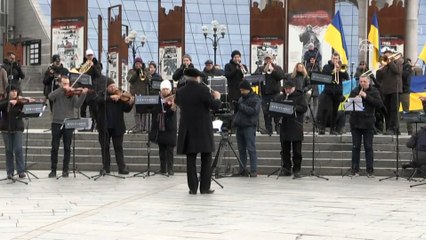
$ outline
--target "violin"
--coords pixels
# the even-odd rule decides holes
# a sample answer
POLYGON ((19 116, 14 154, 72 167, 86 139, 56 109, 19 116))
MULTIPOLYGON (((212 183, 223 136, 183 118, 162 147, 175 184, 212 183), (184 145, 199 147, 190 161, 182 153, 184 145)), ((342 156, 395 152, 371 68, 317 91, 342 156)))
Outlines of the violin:
MULTIPOLYGON (((84 89, 85 88, 72 88, 66 89, 64 88, 65 95, 70 98, 71 97, 76 96, 74 95, 79 96, 83 93, 84 89)), ((89 89, 87 89, 87 93, 92 92, 95 90, 89 89)))
POLYGON ((116 90, 111 94, 113 95, 117 95, 119 96, 119 100, 125 102, 129 102, 133 97, 131 93, 122 91, 118 89, 116 90))
POLYGON ((14 100, 16 101, 15 105, 24 105, 30 103, 45 103, 45 100, 43 99, 36 99, 28 97, 24 97, 20 96, 17 98, 11 99, 9 100, 14 100))

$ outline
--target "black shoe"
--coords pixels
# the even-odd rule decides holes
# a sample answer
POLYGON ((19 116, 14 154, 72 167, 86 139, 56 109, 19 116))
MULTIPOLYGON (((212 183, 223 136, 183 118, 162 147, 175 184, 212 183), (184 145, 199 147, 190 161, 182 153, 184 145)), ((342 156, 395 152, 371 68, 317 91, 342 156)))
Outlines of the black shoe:
POLYGON ((69 176, 69 172, 67 171, 63 171, 62 174, 63 179, 64 178, 68 178, 69 176))
POLYGON ((324 129, 320 129, 318 134, 321 135, 325 135, 325 130, 324 129))
POLYGON ((280 176, 291 176, 292 175, 290 171, 288 170, 282 170, 280 174, 280 176))
POLYGON ((127 175, 129 174, 129 171, 126 169, 121 169, 117 172, 120 174, 127 175))
POLYGON ((210 189, 206 191, 200 191, 201 194, 213 194, 215 190, 211 189, 210 189))
POLYGON ((374 178, 375 177, 374 172, 375 171, 371 171, 367 172, 367 177, 370 178, 374 178))
POLYGON ((190 189, 189 194, 194 195, 198 194, 197 193, 197 191, 193 191, 191 190, 190 189))
POLYGON ((49 173, 48 177, 51 178, 56 178, 56 172, 57 171, 53 170, 49 173))
POLYGON ((21 179, 26 177, 26 176, 25 172, 22 172, 18 174, 18 177, 21 178, 21 179))
POLYGON ((257 172, 256 171, 252 171, 252 173, 251 171, 249 176, 252 177, 257 177, 257 172))
POLYGON ((105 176, 106 172, 107 174, 106 170, 102 169, 100 169, 99 174, 101 176, 105 176))
POLYGON ((12 180, 13 179, 13 175, 9 174, 7 175, 7 179, 12 180))
POLYGON ((168 170, 168 174, 169 176, 173 176, 174 175, 174 171, 173 170, 170 170, 169 172, 168 170))
POLYGON ((351 169, 351 171, 350 176, 353 177, 359 177, 359 170, 351 169))
POLYGON ((294 179, 301 178, 301 176, 299 172, 295 172, 293 178, 294 179))

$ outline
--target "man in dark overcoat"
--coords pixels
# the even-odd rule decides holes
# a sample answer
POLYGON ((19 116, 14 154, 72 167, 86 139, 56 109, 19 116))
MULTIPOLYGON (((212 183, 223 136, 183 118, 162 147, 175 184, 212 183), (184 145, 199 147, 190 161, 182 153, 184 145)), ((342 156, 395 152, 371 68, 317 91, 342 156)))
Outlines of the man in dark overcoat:
POLYGON ((292 164, 291 159, 292 154, 291 149, 293 150, 293 169, 294 178, 300 178, 300 174, 302 158, 302 142, 304 138, 303 129, 303 118, 304 114, 307 110, 307 103, 305 98, 303 92, 296 90, 294 82, 290 81, 286 81, 284 84, 284 94, 279 95, 275 100, 279 102, 284 102, 293 106, 294 110, 294 114, 282 116, 282 119, 280 131, 281 151, 281 157, 284 170, 284 174, 290 176, 292 164))
POLYGON ((218 110, 221 107, 220 92, 214 91, 211 94, 208 88, 200 82, 203 75, 198 69, 190 68, 183 72, 187 80, 187 84, 178 89, 175 100, 181 111, 178 134, 177 154, 186 154, 187 158, 187 178, 190 194, 196 194, 198 187, 198 180, 196 168, 196 158, 198 153, 202 153, 201 154, 200 193, 205 194, 213 193, 215 191, 210 189, 211 181, 211 175, 212 153, 214 150, 214 143, 212 122, 210 109, 218 110))

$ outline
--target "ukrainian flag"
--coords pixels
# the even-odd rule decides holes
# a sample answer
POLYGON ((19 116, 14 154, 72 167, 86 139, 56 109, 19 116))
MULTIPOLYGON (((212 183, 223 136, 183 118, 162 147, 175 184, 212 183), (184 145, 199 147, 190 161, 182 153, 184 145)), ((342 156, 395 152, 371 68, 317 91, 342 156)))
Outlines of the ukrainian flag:
POLYGON ((418 59, 424 60, 422 61, 426 63, 426 44, 425 44, 420 54, 419 55, 418 59))
POLYGON ((379 30, 378 21, 376 13, 375 12, 372 18, 372 21, 369 32, 368 37, 369 42, 371 43, 373 47, 372 56, 371 61, 372 59, 372 65, 374 69, 377 69, 380 61, 380 47, 379 30))
POLYGON ((342 63, 347 65, 348 63, 348 52, 344 34, 343 27, 339 11, 337 11, 333 19, 331 24, 329 24, 324 37, 326 42, 330 44, 333 49, 338 53, 340 54, 341 59, 342 63))
POLYGON ((414 111, 423 110, 423 108, 422 101, 418 98, 421 96, 426 97, 426 89, 425 91, 426 85, 426 75, 422 75, 424 76, 412 76, 411 80, 410 91, 411 91, 410 96, 410 111, 414 111))

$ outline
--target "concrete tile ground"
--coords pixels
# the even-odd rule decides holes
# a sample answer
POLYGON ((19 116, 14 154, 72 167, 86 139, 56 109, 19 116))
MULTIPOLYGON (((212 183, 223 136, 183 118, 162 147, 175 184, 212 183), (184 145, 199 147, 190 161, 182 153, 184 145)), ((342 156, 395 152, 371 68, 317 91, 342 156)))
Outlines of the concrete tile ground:
POLYGON ((103 177, 96 181, 86 179, 82 175, 58 180, 47 178, 48 171, 34 171, 41 179, 34 179, 27 185, 5 181, 0 182, 0 239, 37 239, 41 240, 66 239, 262 239, 328 240, 333 239, 389 239, 401 240, 426 239, 426 185, 415 188, 408 187, 412 183, 403 179, 378 182, 379 178, 369 179, 365 177, 352 178, 330 177, 329 181, 308 177, 296 180, 286 177, 279 178, 262 176, 255 178, 223 178, 218 180, 226 187, 222 189, 212 182, 212 188, 216 189, 215 195, 189 195, 184 173, 169 178, 157 175, 146 178, 135 178, 119 179, 111 177, 103 177))

